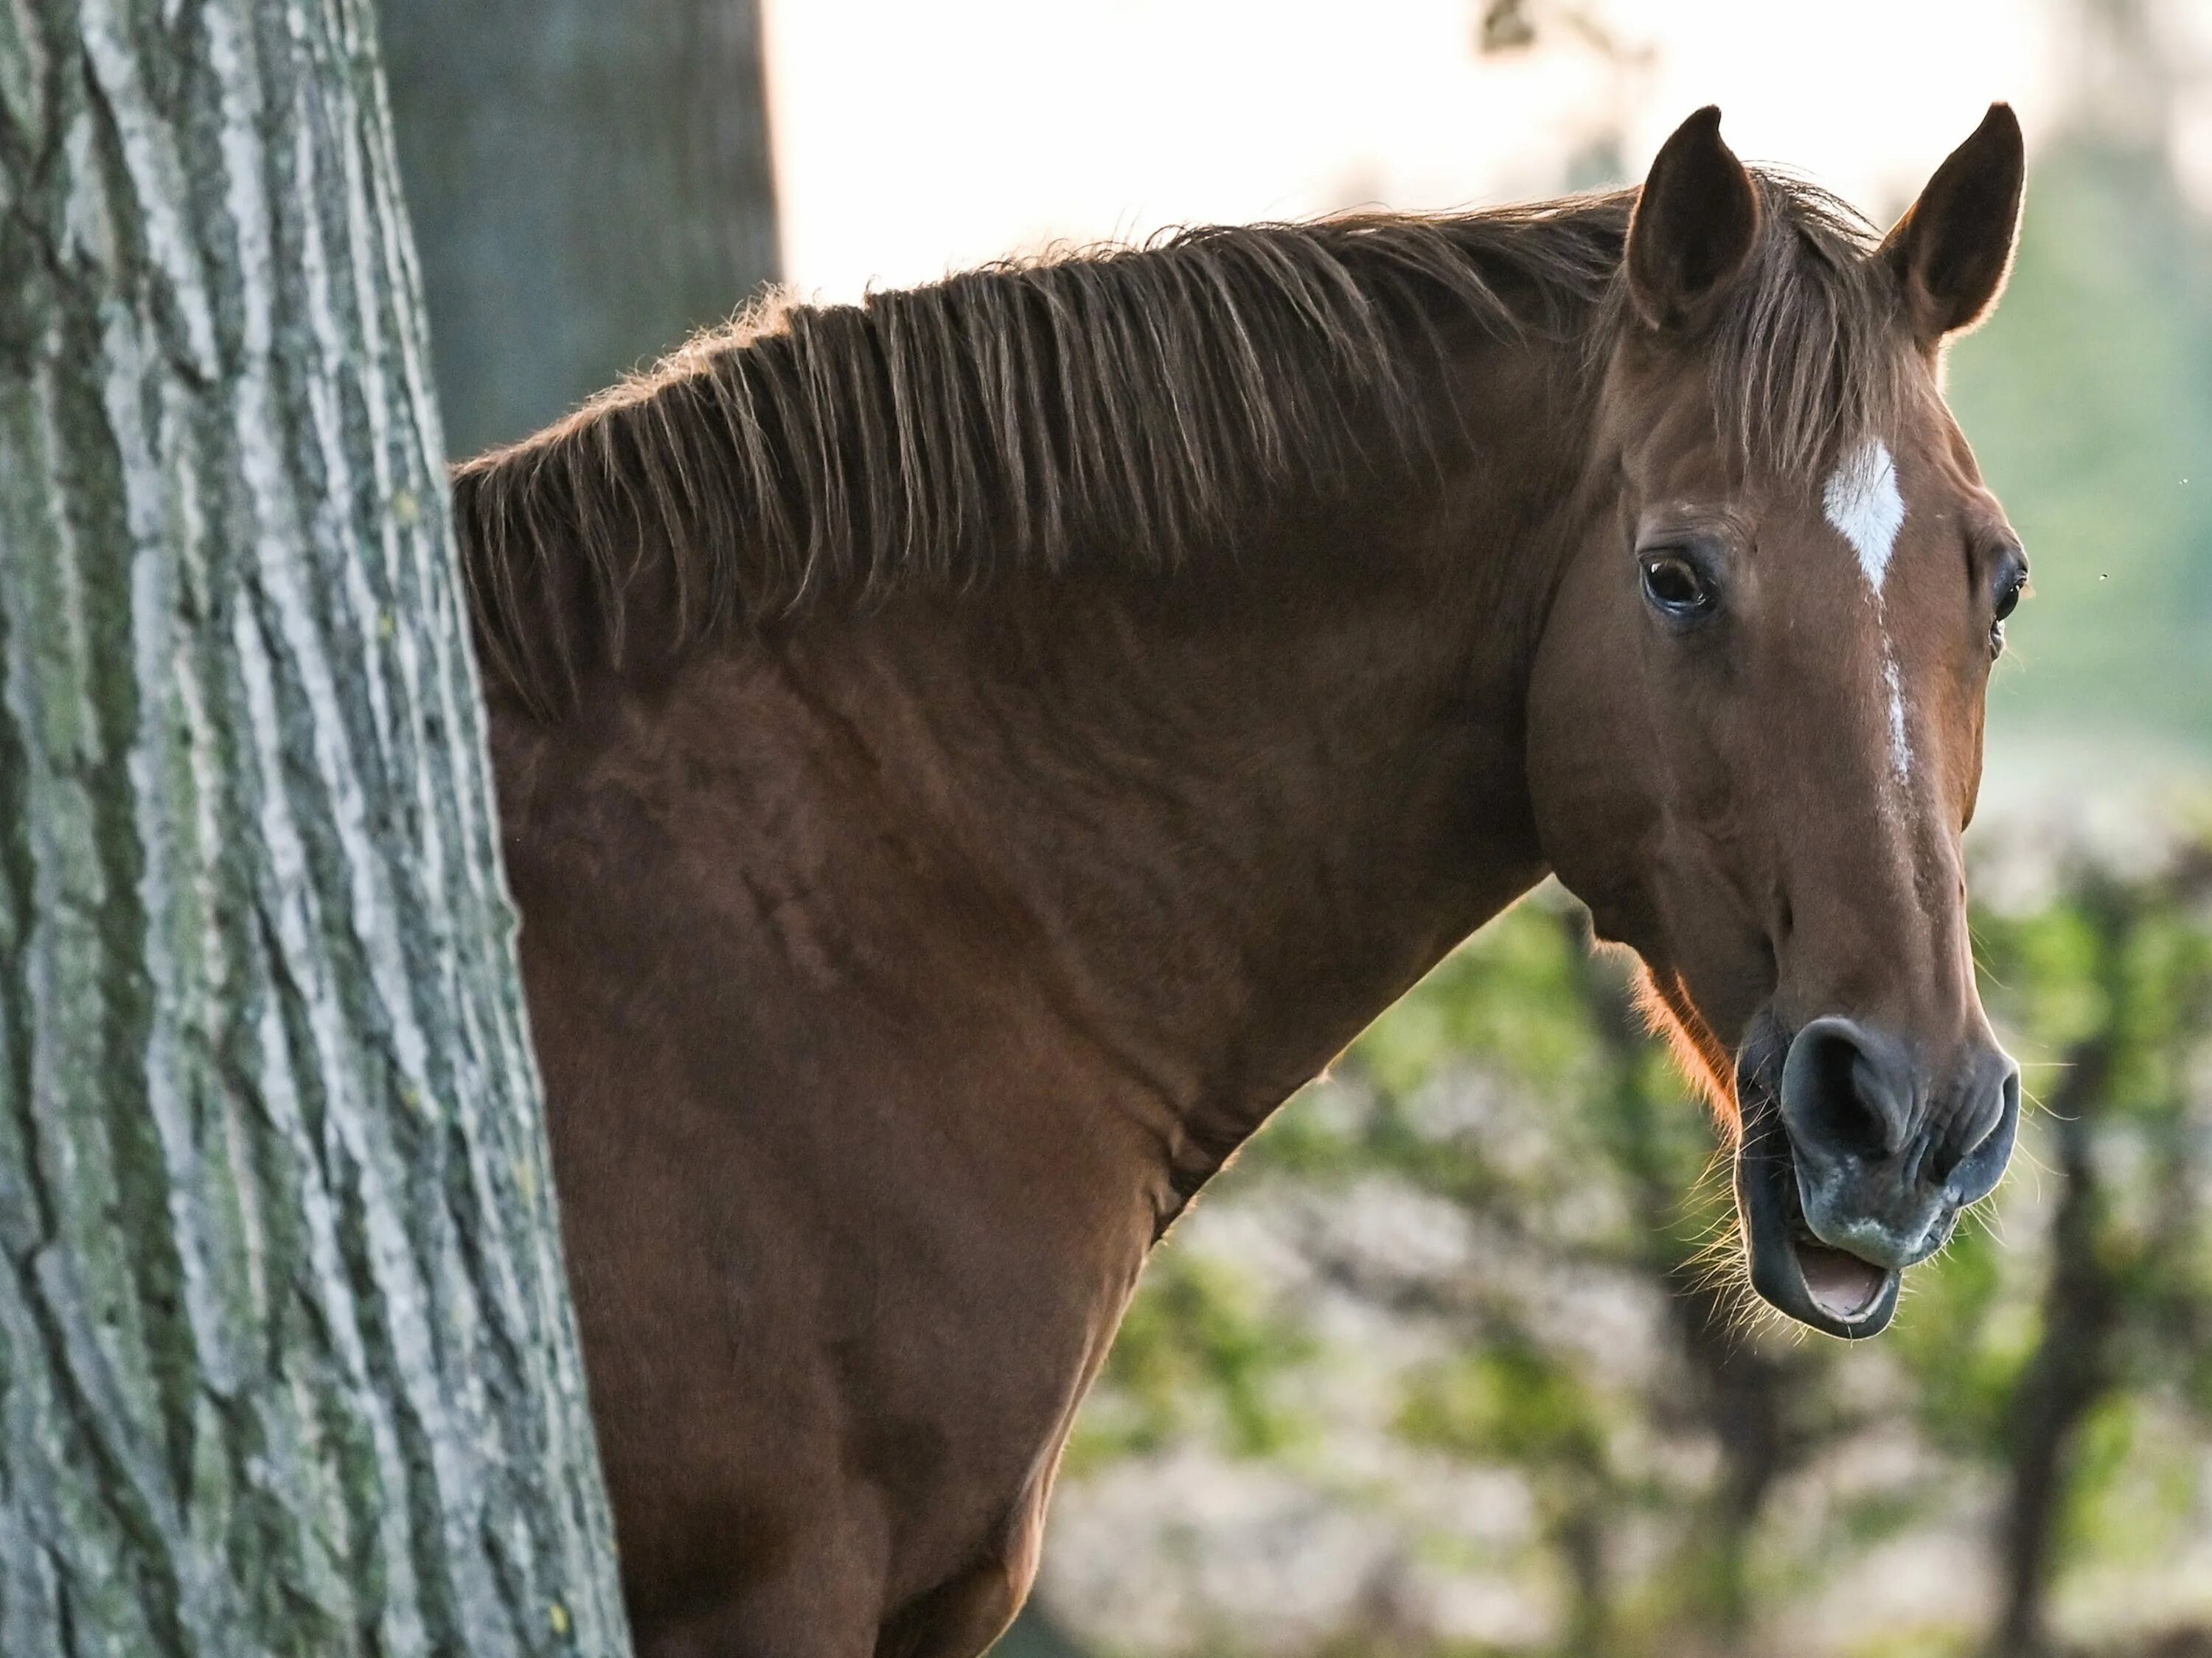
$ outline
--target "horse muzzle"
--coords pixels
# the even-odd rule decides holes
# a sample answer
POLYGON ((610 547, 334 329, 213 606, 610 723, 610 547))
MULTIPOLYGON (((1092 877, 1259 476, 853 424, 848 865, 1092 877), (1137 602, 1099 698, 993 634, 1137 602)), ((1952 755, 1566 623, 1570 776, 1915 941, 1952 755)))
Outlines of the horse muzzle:
POLYGON ((1737 1075, 1741 1133, 1735 1183, 1753 1289, 1778 1309, 1826 1334, 1860 1339, 1886 1329, 1895 1310, 1904 1272, 1944 1246, 1965 1209, 1990 1193, 2002 1175, 2016 1136, 2020 1099, 2018 1066, 1993 1045, 1975 1044, 1940 1082, 1916 1068, 1904 1044, 1848 1018, 1815 1019, 1784 1043, 1771 1035, 1747 1044, 1737 1075))

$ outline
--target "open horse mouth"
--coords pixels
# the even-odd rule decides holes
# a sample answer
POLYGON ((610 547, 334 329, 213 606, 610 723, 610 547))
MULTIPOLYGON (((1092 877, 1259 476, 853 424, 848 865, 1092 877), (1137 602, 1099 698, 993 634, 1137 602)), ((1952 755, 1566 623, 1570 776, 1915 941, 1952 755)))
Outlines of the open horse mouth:
POLYGON ((1740 1076, 1739 1101, 1741 1135, 1735 1167, 1735 1187, 1753 1289, 1765 1301, 1791 1318, 1832 1336, 1855 1340, 1881 1333, 1893 1316, 1901 1288, 1902 1272, 1869 1262, 1819 1240, 1806 1220, 1799 1190, 1795 1157, 1780 1112, 1778 1090, 1748 1066, 1740 1076))

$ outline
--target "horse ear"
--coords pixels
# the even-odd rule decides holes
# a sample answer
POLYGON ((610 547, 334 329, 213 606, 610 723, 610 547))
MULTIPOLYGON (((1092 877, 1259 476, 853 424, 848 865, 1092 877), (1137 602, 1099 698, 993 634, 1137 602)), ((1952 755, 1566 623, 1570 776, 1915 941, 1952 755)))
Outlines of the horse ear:
POLYGON ((1640 191, 1630 225, 1625 260, 1630 295, 1638 315, 1652 328, 1688 330, 1703 322, 1751 253, 1758 234, 1760 209, 1757 191, 1745 167, 1719 136, 1720 111, 1710 105, 1689 117, 1662 146, 1640 191))
POLYGON ((1942 163, 1918 198, 1890 231, 1879 253, 1898 274, 1916 336, 1922 345, 1932 347, 1950 333, 1972 326, 1989 313, 2004 286, 2015 245, 2024 188, 2025 162, 2021 130, 2008 104, 1994 103, 1976 131, 1942 163))

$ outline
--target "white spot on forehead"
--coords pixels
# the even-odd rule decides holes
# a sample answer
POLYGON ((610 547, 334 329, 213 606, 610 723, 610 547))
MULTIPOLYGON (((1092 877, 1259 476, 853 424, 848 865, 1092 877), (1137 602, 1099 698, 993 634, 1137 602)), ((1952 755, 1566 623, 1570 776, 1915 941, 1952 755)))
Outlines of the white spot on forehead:
POLYGON ((1827 521, 1852 545, 1870 588, 1879 597, 1905 513, 1891 453, 1879 439, 1870 438, 1839 464, 1825 485, 1823 505, 1827 521))

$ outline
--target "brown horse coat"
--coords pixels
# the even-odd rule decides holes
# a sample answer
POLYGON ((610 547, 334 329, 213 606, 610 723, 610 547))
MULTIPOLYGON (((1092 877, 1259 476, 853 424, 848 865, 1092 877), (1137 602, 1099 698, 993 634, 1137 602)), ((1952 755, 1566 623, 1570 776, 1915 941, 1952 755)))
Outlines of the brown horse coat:
POLYGON ((2019 206, 2018 129, 1998 109, 1882 248, 1831 198, 1738 165, 1705 112, 1671 142, 1644 191, 1495 213, 1194 233, 1158 248, 987 271, 854 308, 789 309, 691 347, 534 440, 463 467, 454 486, 492 711, 495 758, 584 1348, 641 1653, 966 1658, 995 1637, 1027 1590, 1058 1452, 1152 1244, 1242 1139, 1458 940, 1554 867, 1649 966, 1655 1002, 1738 1135, 1754 1279, 1784 1309, 1845 1335, 1881 1327, 1902 1267, 1993 1180, 2011 1132, 1965 947, 1957 847, 1978 774, 1982 683, 2024 566, 1936 390, 1939 344, 1995 298, 2019 206))

